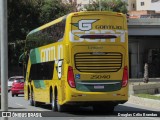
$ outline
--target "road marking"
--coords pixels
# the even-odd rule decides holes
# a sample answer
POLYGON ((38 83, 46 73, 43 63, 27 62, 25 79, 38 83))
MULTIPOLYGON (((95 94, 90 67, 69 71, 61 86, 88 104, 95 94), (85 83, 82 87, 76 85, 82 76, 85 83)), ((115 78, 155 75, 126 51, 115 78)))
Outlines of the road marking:
POLYGON ((16 103, 16 105, 20 106, 24 106, 23 105, 16 103))
POLYGON ((45 110, 39 109, 35 109, 38 111, 43 111, 45 110))
MULTIPOLYGON (((16 103, 16 105, 21 106, 25 107, 23 105, 16 103)), ((44 111, 41 109, 35 109, 38 111, 44 111)))

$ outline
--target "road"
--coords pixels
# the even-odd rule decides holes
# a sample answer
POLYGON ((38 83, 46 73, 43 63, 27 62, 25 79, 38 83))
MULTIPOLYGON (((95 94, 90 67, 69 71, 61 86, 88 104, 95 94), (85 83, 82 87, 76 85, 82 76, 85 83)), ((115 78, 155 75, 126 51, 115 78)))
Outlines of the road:
MULTIPOLYGON (((31 111, 40 112, 47 111, 46 114, 50 114, 48 115, 53 117, 50 117, 34 118, 30 118, 29 119, 29 120, 44 120, 44 119, 45 118, 45 120, 97 120, 104 120, 109 119, 109 120, 113 119, 118 120, 130 119, 131 120, 134 118, 134 120, 136 120, 136 118, 139 120, 140 119, 144 119, 144 117, 126 117, 118 117, 118 113, 116 112, 126 111, 126 113, 130 111, 134 111, 143 112, 149 111, 150 113, 153 111, 157 111, 156 109, 152 110, 154 109, 147 108, 133 104, 128 102, 124 104, 119 104, 121 105, 116 106, 114 112, 115 110, 116 114, 112 113, 97 113, 93 112, 91 108, 77 108, 68 112, 58 113, 60 112, 52 112, 51 109, 50 105, 43 105, 40 107, 36 107, 30 106, 28 101, 25 101, 23 95, 21 95, 17 97, 11 97, 11 96, 10 92, 8 95, 8 103, 9 111, 16 111, 20 112, 31 111)), ((145 117, 145 120, 157 120, 160 118, 156 117, 145 117)), ((16 118, 9 118, 9 120, 18 120, 22 119, 22 118, 18 117, 14 117, 16 118)), ((24 119, 28 119, 27 118, 23 118, 24 119)))

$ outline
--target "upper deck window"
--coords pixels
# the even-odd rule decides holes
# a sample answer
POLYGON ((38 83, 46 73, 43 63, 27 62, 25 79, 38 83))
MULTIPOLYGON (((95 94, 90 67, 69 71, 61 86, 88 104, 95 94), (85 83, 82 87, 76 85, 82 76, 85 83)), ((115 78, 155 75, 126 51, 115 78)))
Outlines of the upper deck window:
POLYGON ((34 33, 30 34, 27 38, 27 42, 26 46, 28 50, 29 49, 30 51, 30 49, 42 46, 53 43, 58 42, 60 40, 62 40, 65 32, 65 24, 66 20, 65 19, 63 20, 62 21, 58 23, 48 27, 44 29, 34 33))

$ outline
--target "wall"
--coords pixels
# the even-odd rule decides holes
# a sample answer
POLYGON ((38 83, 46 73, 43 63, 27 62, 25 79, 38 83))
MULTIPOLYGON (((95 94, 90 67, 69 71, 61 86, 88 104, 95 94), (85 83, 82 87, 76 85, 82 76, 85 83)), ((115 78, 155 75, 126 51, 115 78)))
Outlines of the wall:
POLYGON ((153 2, 150 6, 149 10, 151 10, 160 11, 160 1, 156 1, 158 2, 153 2))
POLYGON ((156 83, 152 82, 146 83, 140 82, 142 83, 138 82, 140 83, 130 83, 129 88, 129 94, 132 94, 130 95, 135 94, 159 94, 160 92, 160 83, 156 83))
MULTIPOLYGON (((129 37, 129 49, 130 61, 129 65, 130 63, 130 70, 131 68, 130 73, 131 71, 130 76, 130 78, 141 78, 143 77, 144 69, 144 63, 147 61, 148 57, 148 53, 150 49, 160 48, 160 36, 158 37, 154 36, 156 37, 150 37, 144 36, 138 37, 139 36, 135 37, 129 37)), ((160 75, 159 76, 160 78, 160 75)))
POLYGON ((136 9, 136 0, 128 0, 128 10, 131 11, 135 11, 136 9), (134 3, 134 7, 133 9, 133 5, 134 3))
POLYGON ((132 10, 138 10, 136 11, 141 10, 151 10, 160 11, 160 6, 159 8, 160 4, 160 1, 155 2, 151 2, 151 0, 129 0, 128 2, 129 4, 129 11, 132 10), (134 4, 136 1, 136 9, 131 8, 130 3, 132 3, 134 1, 134 4), (141 6, 141 2, 144 2, 144 6, 141 6))
POLYGON ((151 0, 137 0, 136 7, 137 5, 137 10, 149 10, 151 2, 151 0), (144 6, 141 6, 141 2, 144 2, 144 6))
POLYGON ((130 16, 131 19, 133 16, 137 16, 137 18, 140 18, 141 15, 146 15, 155 14, 155 11, 151 10, 142 10, 138 11, 130 11, 128 12, 130 16))

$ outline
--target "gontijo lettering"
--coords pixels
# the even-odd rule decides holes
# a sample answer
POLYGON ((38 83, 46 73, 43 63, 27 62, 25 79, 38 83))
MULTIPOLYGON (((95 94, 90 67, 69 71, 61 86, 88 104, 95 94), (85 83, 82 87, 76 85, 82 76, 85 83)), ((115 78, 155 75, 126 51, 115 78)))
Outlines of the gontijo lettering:
POLYGON ((57 47, 54 46, 47 48, 42 49, 40 53, 41 53, 41 62, 45 62, 54 60, 57 65, 58 61, 58 60, 63 59, 63 46, 62 45, 58 45, 57 47))
POLYGON ((99 29, 117 29, 122 30, 123 27, 121 26, 108 25, 96 25, 96 27, 94 28, 99 29))

